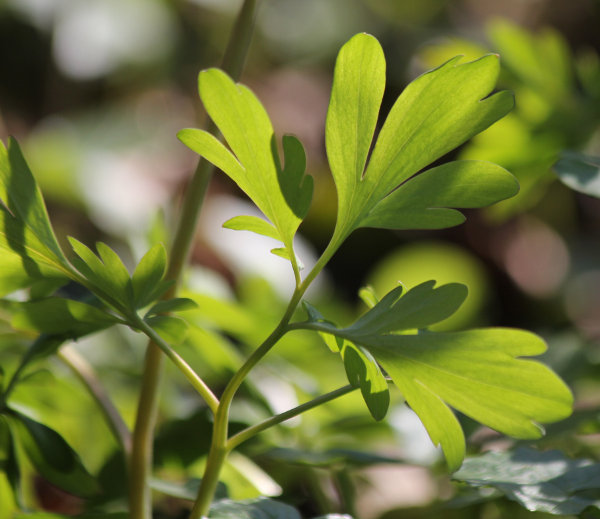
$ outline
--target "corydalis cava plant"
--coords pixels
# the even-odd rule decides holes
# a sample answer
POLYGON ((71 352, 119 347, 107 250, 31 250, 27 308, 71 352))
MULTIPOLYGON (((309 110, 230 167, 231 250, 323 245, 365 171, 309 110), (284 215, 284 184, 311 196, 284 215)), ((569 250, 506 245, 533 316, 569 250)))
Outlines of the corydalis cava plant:
MULTIPOLYGON (((313 269, 303 279, 293 248, 293 238, 309 208, 313 187, 311 177, 305 174, 306 158, 301 144, 294 136, 283 137, 281 160, 270 119, 258 99, 244 85, 236 84, 223 72, 214 68, 199 73, 199 93, 206 110, 223 135, 226 145, 203 130, 187 129, 178 133, 181 141, 226 173, 253 201, 269 220, 244 215, 225 222, 226 227, 258 233, 280 241, 282 246, 271 251, 290 260, 297 285, 289 307, 295 308, 308 286, 348 236, 357 228, 418 229, 440 229, 463 223, 464 217, 457 208, 480 208, 512 196, 519 190, 515 179, 503 168, 485 161, 455 161, 428 169, 424 168, 507 114, 514 105, 509 91, 492 94, 499 71, 498 55, 489 55, 465 64, 457 57, 414 80, 396 100, 373 144, 385 82, 385 58, 376 38, 360 33, 343 46, 337 59, 326 125, 327 156, 337 189, 338 204, 337 219, 330 243, 313 269)), ((289 324, 292 314, 289 310, 280 330, 309 329, 321 332, 331 349, 341 354, 350 383, 359 388, 374 419, 384 418, 389 404, 388 385, 380 366, 385 369, 424 424, 433 442, 441 445, 451 470, 460 466, 465 452, 464 434, 450 406, 484 424, 518 438, 539 438, 543 432, 540 423, 557 421, 571 414, 572 393, 550 369, 535 361, 519 358, 543 353, 546 344, 538 337, 525 331, 493 328, 451 333, 429 333, 426 328, 454 313, 466 296, 466 287, 454 283, 437 288, 429 281, 403 294, 400 286, 381 299, 372 298, 372 309, 350 326, 337 328, 305 301, 308 320, 289 324)))

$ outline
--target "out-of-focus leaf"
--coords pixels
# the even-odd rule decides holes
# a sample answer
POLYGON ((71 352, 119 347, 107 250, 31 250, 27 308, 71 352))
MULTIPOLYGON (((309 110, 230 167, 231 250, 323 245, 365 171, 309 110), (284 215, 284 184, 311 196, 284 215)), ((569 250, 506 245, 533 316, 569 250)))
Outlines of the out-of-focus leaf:
POLYGON ((299 512, 294 508, 286 504, 266 498, 261 497, 259 498, 240 501, 234 501, 226 499, 215 502, 210 508, 209 518, 214 519, 301 519, 299 512))
POLYGON ((131 281, 135 308, 141 308, 149 304, 159 298, 168 287, 163 280, 166 270, 167 255, 163 244, 158 244, 153 247, 144 255, 135 269, 131 281))
MULTIPOLYGON (((15 500, 19 501, 21 492, 20 485, 20 474, 21 474, 17 457, 13 435, 6 417, 0 415, 0 473, 4 474, 12 492, 15 500)), ((2 510, 1 505, 0 503, 0 510, 2 510)))
POLYGON ((10 250, 23 258, 23 266, 31 271, 35 278, 40 273, 35 267, 40 263, 54 271, 55 275, 69 276, 70 268, 53 232, 39 187, 27 165, 17 142, 11 138, 7 148, 0 142, 0 247, 10 250))
POLYGON ((159 315, 145 318, 146 323, 152 327, 166 342, 172 345, 177 345, 182 343, 186 338, 188 331, 188 325, 185 320, 175 316, 159 315))
MULTIPOLYGON (((152 478, 150 481, 150 485, 152 489, 166 495, 180 499, 184 499, 190 501, 195 501, 197 497, 201 479, 199 478, 190 479, 184 483, 178 483, 152 478)), ((216 499, 225 499, 227 496, 227 490, 225 486, 221 481, 217 484, 216 499)))
POLYGON ((511 452, 489 452, 481 456, 466 459, 461 469, 452 476, 456 479, 478 487, 483 486, 496 488, 510 499, 518 502, 528 510, 548 513, 556 515, 579 514, 588 506, 600 507, 600 464, 584 459, 570 459, 558 451, 541 452, 526 448, 519 448, 511 452))
POLYGON ((258 223, 250 217, 234 220, 234 225, 247 229, 274 237, 282 242, 294 267, 293 238, 309 207, 313 188, 312 177, 305 175, 305 156, 301 143, 293 137, 283 138, 284 164, 282 168, 272 126, 266 111, 251 91, 243 85, 236 84, 222 70, 210 69, 201 72, 199 76, 199 93, 206 110, 223 135, 231 151, 210 134, 201 130, 188 129, 180 131, 178 136, 182 142, 226 173, 253 201, 271 222, 272 228, 258 223))
MULTIPOLYGON (((79 519, 129 519, 129 514, 122 512, 109 512, 105 513, 89 513, 79 514, 75 517, 79 519)), ((52 513, 36 512, 28 514, 21 514, 17 515, 12 519, 72 519, 73 515, 64 515, 52 513)))
POLYGON ((358 295, 365 305, 370 309, 374 307, 379 301, 379 299, 377 296, 373 287, 369 285, 361 288, 358 295))
POLYGON ((146 314, 148 316, 173 312, 192 310, 198 307, 196 302, 189 298, 175 298, 158 302, 150 308, 146 314))
POLYGON ((92 496, 98 492, 99 488, 96 481, 84 467, 78 455, 56 431, 15 411, 11 411, 9 418, 9 424, 14 435, 35 468, 45 478, 53 484, 62 489, 75 495, 86 497, 92 496))
POLYGON ((315 467, 331 468, 337 466, 350 466, 361 467, 384 463, 404 463, 400 459, 379 455, 374 453, 358 451, 346 449, 331 449, 321 452, 317 452, 298 449, 284 448, 275 448, 265 453, 269 458, 290 463, 315 467))
POLYGON ((385 81, 385 63, 380 44, 371 36, 359 33, 343 46, 337 58, 331 100, 327 117, 326 134, 327 155, 338 192, 338 215, 331 247, 335 248, 355 229, 363 227, 406 228, 441 228, 456 225, 465 218, 451 207, 481 207, 514 195, 518 186, 510 174, 499 167, 487 163, 467 162, 452 163, 426 171, 414 177, 417 172, 492 124, 510 111, 513 105, 512 95, 505 91, 489 96, 499 73, 498 56, 488 55, 470 63, 458 64, 458 57, 416 79, 402 93, 392 108, 382 128, 367 166, 367 159, 375 129, 385 81))
POLYGON ((18 329, 28 331, 33 331, 46 334, 62 335, 71 338, 77 338, 113 325, 120 320, 98 308, 79 301, 54 297, 16 304, 16 311, 12 318, 11 325, 18 329))
POLYGON ((313 518, 315 519, 353 519, 353 517, 349 515, 345 514, 326 514, 328 515, 324 515, 313 518))
POLYGON ((595 197, 600 198, 600 157, 595 157, 573 152, 567 151, 562 153, 560 160, 555 164, 554 168, 560 180, 567 186, 576 191, 595 197))

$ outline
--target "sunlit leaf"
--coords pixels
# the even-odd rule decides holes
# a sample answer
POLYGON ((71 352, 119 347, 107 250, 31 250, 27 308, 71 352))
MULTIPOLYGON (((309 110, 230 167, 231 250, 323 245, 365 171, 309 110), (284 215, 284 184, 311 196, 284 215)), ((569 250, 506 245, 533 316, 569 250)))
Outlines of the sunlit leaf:
POLYGON ((479 487, 483 486, 497 489, 510 499, 516 501, 529 510, 559 515, 579 514, 589 506, 600 507, 600 495, 596 492, 590 495, 589 490, 596 491, 600 486, 600 464, 584 459, 570 459, 558 451, 539 452, 529 448, 519 448, 514 451, 500 452, 489 452, 481 456, 466 459, 460 470, 453 475, 454 479, 479 487))
MULTIPOLYGON (((284 163, 282 167, 272 126, 266 111, 251 91, 243 85, 235 84, 222 70, 210 69, 199 73, 199 93, 206 110, 223 135, 231 151, 208 133, 200 130, 186 129, 177 134, 182 142, 221 169, 248 195, 271 222, 273 230, 254 221, 252 230, 275 237, 282 242, 293 261, 293 237, 309 207, 313 189, 312 178, 304 175, 305 163, 304 151, 299 141, 291 136, 283 138, 284 163)), ((250 222, 246 218, 243 228, 247 229, 250 222)))
POLYGON ((234 230, 246 230, 278 240, 280 239, 277 229, 265 220, 255 216, 238 216, 226 221, 223 225, 223 227, 234 230))
POLYGON ((234 501, 227 499, 215 502, 211 507, 209 518, 214 519, 301 519, 299 512, 294 508, 289 505, 263 497, 241 501, 234 501))
POLYGON ((416 79, 402 93, 392 108, 383 126, 367 163, 384 87, 385 63, 379 43, 372 36, 360 34, 353 37, 340 51, 336 64, 331 101, 327 117, 326 134, 327 154, 338 192, 338 215, 333 243, 336 248, 346 236, 358 227, 413 228, 441 228, 456 225, 465 219, 453 207, 481 207, 514 195, 517 189, 516 183, 510 174, 501 168, 483 162, 453 163, 426 171, 412 178, 417 172, 503 117, 513 106, 512 94, 500 92, 490 96, 499 73, 498 56, 490 55, 469 63, 459 64, 458 57, 416 79))
POLYGON ((15 411, 11 411, 9 422, 14 435, 35 468, 45 478, 53 484, 73 494, 84 497, 91 496, 97 493, 99 489, 95 480, 84 467, 79 457, 63 438, 54 430, 15 411))

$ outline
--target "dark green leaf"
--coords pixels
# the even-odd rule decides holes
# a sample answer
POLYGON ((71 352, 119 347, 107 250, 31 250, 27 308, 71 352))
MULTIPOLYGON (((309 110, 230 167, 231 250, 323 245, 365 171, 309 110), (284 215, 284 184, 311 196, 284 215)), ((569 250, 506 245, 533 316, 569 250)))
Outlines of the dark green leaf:
POLYGON ((150 317, 144 319, 166 342, 172 345, 177 345, 182 343, 186 338, 188 331, 188 325, 186 321, 180 318, 175 316, 158 315, 150 317))
POLYGON ((198 306, 196 302, 189 298, 174 298, 167 300, 158 302, 150 308, 146 315, 147 317, 152 315, 163 314, 173 312, 183 311, 196 309, 198 306))
POLYGON ((79 496, 86 497, 94 495, 98 490, 98 486, 95 480, 84 467, 79 457, 68 444, 56 431, 13 410, 9 417, 9 422, 14 435, 35 468, 45 478, 53 484, 66 491, 79 496))
POLYGON ((11 138, 7 150, 0 141, 0 246, 16 253, 24 259, 29 261, 31 267, 38 264, 43 264, 58 274, 67 275, 70 270, 68 263, 59 246, 51 226, 41 193, 33 176, 27 165, 17 142, 11 138))
POLYGON ((562 153, 560 160, 555 164, 554 168, 560 180, 570 188, 582 193, 599 198, 600 198, 600 157, 589 156, 574 152, 567 151, 562 153))
POLYGON ((226 499, 215 502, 211 507, 209 518, 214 519, 301 519, 300 515, 296 509, 286 504, 262 497, 241 501, 234 501, 226 499))
POLYGON ((151 303, 160 297, 170 285, 170 282, 167 286, 163 280, 166 270, 167 255, 163 244, 158 244, 153 247, 144 255, 134 271, 131 281, 133 291, 134 305, 136 309, 144 307, 151 303))
POLYGON ((583 491, 596 490, 600 487, 600 464, 584 459, 570 459, 558 451, 539 452, 531 449, 521 448, 511 452, 490 452, 478 457, 466 459, 462 467, 453 477, 477 487, 486 486, 495 488, 511 499, 518 502, 528 510, 548 513, 556 515, 579 514, 588 506, 600 507, 600 495, 591 495, 583 491))
POLYGON ((98 308, 79 301, 54 297, 17 304, 11 323, 17 329, 28 331, 34 331, 46 334, 58 334, 72 338, 77 338, 108 327, 120 321, 114 317, 98 308))
POLYGON ((0 415, 0 472, 4 473, 9 484, 17 501, 20 500, 21 495, 20 480, 20 469, 17 457, 13 435, 6 417, 0 415))

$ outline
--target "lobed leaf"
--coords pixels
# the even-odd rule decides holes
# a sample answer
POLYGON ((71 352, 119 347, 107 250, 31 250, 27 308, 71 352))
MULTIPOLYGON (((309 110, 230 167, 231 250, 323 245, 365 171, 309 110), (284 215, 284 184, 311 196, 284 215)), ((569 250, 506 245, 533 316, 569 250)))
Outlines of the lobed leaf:
POLYGON ((362 227, 409 228, 442 228, 460 224, 465 218, 452 207, 480 207, 514 195, 517 189, 515 179, 502 168, 482 162, 454 163, 415 175, 425 167, 503 117, 513 106, 512 94, 500 92, 490 96, 499 72, 498 56, 489 55, 472 62, 460 64, 457 57, 439 67, 420 76, 407 87, 394 104, 380 132, 367 165, 367 158, 371 145, 383 92, 385 77, 385 62, 377 39, 365 34, 358 34, 345 44, 339 54, 336 64, 331 100, 327 116, 326 135, 327 154, 338 193, 338 215, 334 237, 336 246, 355 229, 362 227))
POLYGON ((274 237, 283 243, 288 252, 288 257, 294 265, 293 237, 308 210, 313 190, 312 179, 304 175, 305 157, 302 145, 295 137, 287 136, 282 140, 285 163, 282 168, 271 122, 265 110, 253 93, 243 85, 236 84, 222 70, 210 69, 199 73, 199 93, 206 110, 223 135, 231 151, 209 134, 201 130, 188 129, 180 131, 178 136, 182 142, 226 173, 253 201, 271 222, 273 229, 253 220, 234 220, 233 224, 238 227, 274 237))
POLYGON ((464 439, 461 429, 447 405, 494 429, 514 437, 527 439, 540 438, 544 431, 539 424, 561 420, 571 413, 572 395, 561 379, 548 368, 539 362, 517 358, 523 356, 540 355, 546 348, 544 342, 534 334, 519 330, 493 328, 451 333, 424 333, 416 335, 385 335, 362 337, 357 341, 372 353, 402 392, 407 402, 424 423, 434 443, 441 444, 450 468, 454 470, 459 467, 464 455, 464 439))

